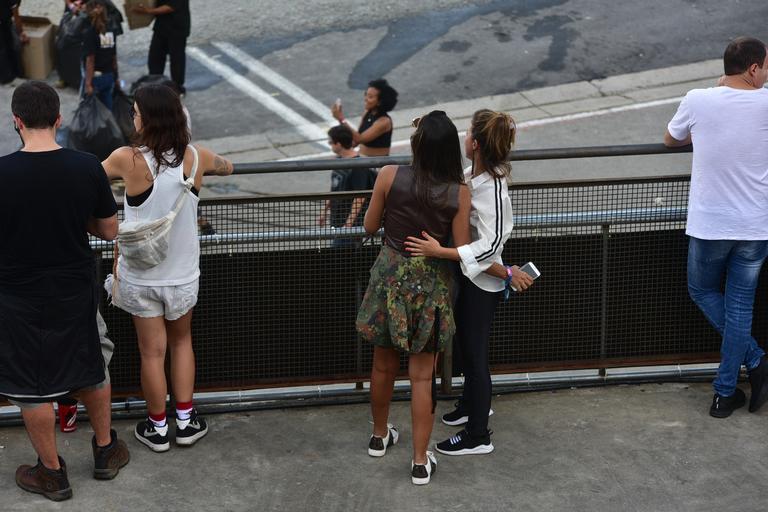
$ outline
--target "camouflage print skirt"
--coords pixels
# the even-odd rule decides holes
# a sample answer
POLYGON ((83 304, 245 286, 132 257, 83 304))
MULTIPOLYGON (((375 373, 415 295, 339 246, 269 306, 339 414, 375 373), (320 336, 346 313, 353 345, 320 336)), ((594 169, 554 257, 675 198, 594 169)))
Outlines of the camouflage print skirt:
POLYGON ((387 246, 383 246, 370 272, 370 281, 357 316, 356 327, 362 338, 378 346, 395 348, 401 351, 412 353, 442 351, 455 332, 455 327, 451 302, 452 273, 448 261, 431 258, 405 256, 387 246))

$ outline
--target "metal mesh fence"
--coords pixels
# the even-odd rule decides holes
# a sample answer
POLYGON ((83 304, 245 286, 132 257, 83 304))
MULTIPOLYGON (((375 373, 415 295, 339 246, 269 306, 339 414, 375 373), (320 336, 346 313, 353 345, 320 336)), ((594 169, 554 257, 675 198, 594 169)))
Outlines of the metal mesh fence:
MULTIPOLYGON (((713 360, 720 341, 687 296, 685 269, 687 243, 684 228, 689 182, 687 176, 592 183, 564 183, 513 186, 511 190, 516 226, 503 254, 505 264, 534 262, 543 275, 529 291, 499 304, 492 332, 490 353, 493 371, 555 369, 713 360)), ((354 325, 358 306, 367 285, 368 271, 380 248, 380 238, 366 238, 361 228, 338 229, 318 226, 318 217, 327 200, 349 199, 366 193, 331 193, 312 195, 203 201, 200 212, 217 232, 202 237, 200 298, 193 317, 193 337, 197 360, 198 389, 240 389, 259 386, 365 380, 370 372, 372 348, 358 340, 354 325)), ((131 318, 117 308, 101 306, 117 347, 111 368, 116 391, 138 390, 139 358, 131 318)), ((102 250, 102 272, 111 270, 111 250, 102 250)))

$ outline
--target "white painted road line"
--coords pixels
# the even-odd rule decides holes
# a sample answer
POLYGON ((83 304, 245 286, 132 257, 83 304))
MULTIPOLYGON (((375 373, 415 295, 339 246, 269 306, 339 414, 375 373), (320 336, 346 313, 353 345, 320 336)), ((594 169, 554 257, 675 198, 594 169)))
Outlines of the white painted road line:
MULTIPOLYGON (((523 130, 529 128, 583 119, 618 113, 655 107, 669 104, 678 103, 682 100, 682 97, 677 97, 632 104, 591 111, 577 113, 525 121, 517 123, 517 128, 523 130)), ((410 139, 393 141, 392 146, 395 147, 410 145, 410 139)), ((465 136, 466 132, 459 132, 460 137, 465 136)), ((540 108, 546 108, 546 105, 540 108)))
MULTIPOLYGON (((649 108, 675 103, 679 103, 683 97, 677 97, 625 105, 598 110, 565 115, 522 122, 517 125, 520 129, 575 120, 605 115, 649 108)), ((546 109, 546 105, 540 108, 546 109)))
POLYGON ((244 66, 250 71, 280 90, 318 116, 323 120, 331 124, 336 124, 336 120, 330 115, 330 106, 324 105, 317 100, 304 90, 298 86, 237 47, 227 42, 212 42, 213 46, 244 66))
POLYGON ((187 53, 214 73, 220 76, 236 88, 248 95, 285 120, 310 141, 324 141, 327 137, 326 131, 316 125, 276 99, 268 93, 246 78, 238 74, 235 70, 211 57, 197 47, 187 47, 187 53))

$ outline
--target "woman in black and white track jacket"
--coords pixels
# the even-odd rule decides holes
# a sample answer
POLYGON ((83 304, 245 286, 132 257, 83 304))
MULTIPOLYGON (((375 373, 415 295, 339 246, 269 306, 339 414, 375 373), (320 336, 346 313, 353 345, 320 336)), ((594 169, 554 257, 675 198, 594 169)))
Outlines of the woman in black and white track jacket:
POLYGON ((505 113, 479 109, 473 116, 465 141, 465 153, 473 165, 465 170, 465 180, 471 192, 471 233, 473 242, 456 248, 443 247, 427 233, 422 233, 423 239, 410 237, 406 243, 412 256, 437 257, 459 261, 462 272, 455 309, 456 333, 455 344, 464 366, 465 382, 463 394, 454 411, 443 415, 443 422, 449 425, 467 425, 461 432, 436 445, 438 451, 450 455, 483 454, 493 452, 488 423, 491 399, 491 381, 488 360, 488 347, 490 331, 497 303, 506 286, 511 286, 522 292, 532 284, 532 279, 515 266, 505 268, 501 254, 513 228, 512 208, 507 180, 511 169, 507 157, 515 139, 515 126, 513 118, 505 113))

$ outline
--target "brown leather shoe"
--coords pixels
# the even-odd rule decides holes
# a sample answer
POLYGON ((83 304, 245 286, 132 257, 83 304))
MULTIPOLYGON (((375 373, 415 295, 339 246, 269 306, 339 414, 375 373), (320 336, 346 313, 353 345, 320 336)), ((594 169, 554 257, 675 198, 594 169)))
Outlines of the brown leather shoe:
POLYGON ((92 439, 92 446, 94 461, 94 472, 93 474, 95 479, 108 480, 116 477, 120 469, 126 465, 130 459, 130 455, 127 447, 124 441, 117 439, 117 435, 115 429, 110 429, 111 441, 110 445, 103 447, 97 447, 95 435, 92 439))
POLYGON ((36 466, 24 465, 20 466, 16 472, 16 482, 18 486, 27 491, 44 495, 47 498, 54 501, 62 501, 71 498, 73 493, 67 478, 66 465, 63 459, 59 456, 60 470, 53 470, 45 467, 39 460, 36 466))

